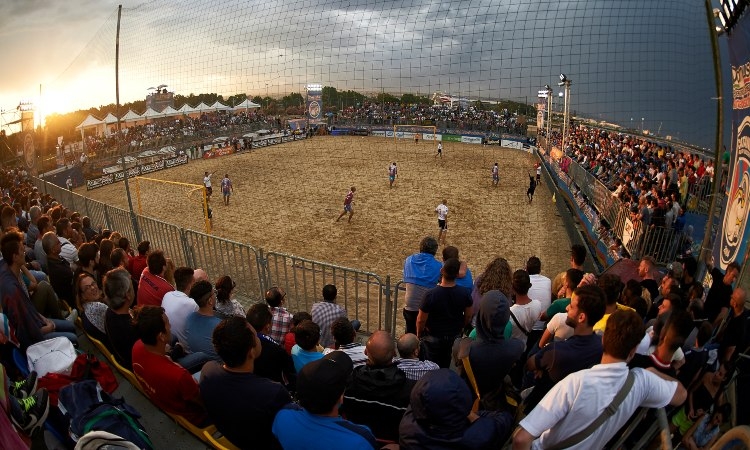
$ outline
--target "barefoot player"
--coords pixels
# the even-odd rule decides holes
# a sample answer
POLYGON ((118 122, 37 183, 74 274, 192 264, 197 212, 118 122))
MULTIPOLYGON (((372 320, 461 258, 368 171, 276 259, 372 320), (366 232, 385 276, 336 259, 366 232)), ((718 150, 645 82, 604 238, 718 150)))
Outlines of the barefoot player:
POLYGON ((344 203, 344 210, 337 219, 337 223, 344 215, 349 214, 348 223, 350 223, 354 212, 353 209, 353 200, 356 190, 356 189, 353 185, 345 198, 344 203))
POLYGON ((445 238, 447 231, 447 219, 448 211, 447 202, 444 198, 441 203, 436 207, 435 211, 437 215, 438 219, 439 232, 438 239, 438 243, 445 243, 445 238))
POLYGON ((392 187, 397 177, 398 173, 397 165, 396 162, 392 162, 392 163, 389 167, 389 177, 390 187, 392 187))

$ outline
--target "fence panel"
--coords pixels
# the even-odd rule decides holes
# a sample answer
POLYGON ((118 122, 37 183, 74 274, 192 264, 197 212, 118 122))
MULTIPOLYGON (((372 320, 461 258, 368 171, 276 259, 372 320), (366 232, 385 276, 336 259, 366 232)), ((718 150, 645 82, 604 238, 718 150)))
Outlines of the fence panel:
POLYGON ((114 231, 116 231, 134 241, 136 240, 138 235, 135 231, 130 213, 128 211, 108 205, 105 205, 105 223, 106 227, 114 231))
POLYGON ((251 246, 191 230, 182 230, 182 240, 185 250, 185 257, 191 267, 202 268, 207 272, 209 279, 213 284, 220 276, 229 275, 236 284, 235 294, 239 302, 246 308, 264 298, 264 285, 261 281, 263 271, 259 265, 260 255, 258 250, 251 246))
POLYGON ((306 259, 281 253, 269 252, 264 255, 266 278, 269 287, 275 285, 283 288, 286 292, 286 307, 293 312, 302 310, 309 311, 313 303, 322 300, 322 288, 327 284, 333 284, 338 288, 337 303, 345 308, 350 319, 359 319, 362 323, 361 332, 369 333, 381 329, 391 331, 390 324, 386 323, 385 300, 386 286, 378 275, 371 273, 306 259))
POLYGON ((185 266, 194 267, 183 244, 184 241, 183 230, 175 225, 169 224, 150 218, 142 216, 137 216, 138 224, 141 231, 141 239, 149 241, 152 250, 157 249, 162 250, 167 258, 171 258, 176 267, 185 266))

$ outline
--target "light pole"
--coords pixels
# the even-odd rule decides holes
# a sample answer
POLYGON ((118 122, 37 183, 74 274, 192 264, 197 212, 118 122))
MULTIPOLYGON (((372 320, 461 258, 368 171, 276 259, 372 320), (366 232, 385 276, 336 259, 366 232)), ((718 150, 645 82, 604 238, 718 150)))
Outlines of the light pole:
POLYGON ((641 120, 641 133, 643 136, 644 130, 644 120, 646 119, 642 117, 641 120))
POLYGON ((547 150, 549 154, 551 151, 551 142, 550 138, 551 132, 552 110, 552 98, 553 90, 549 85, 545 85, 545 88, 547 96, 547 130, 546 134, 547 150))
POLYGON ((269 84, 267 83, 265 83, 266 89, 266 105, 267 113, 268 113, 270 102, 268 95, 269 91, 269 84))
POLYGON ((561 150, 565 152, 565 147, 567 135, 569 131, 569 117, 570 95, 570 87, 572 83, 567 77, 566 75, 561 73, 559 77, 560 79, 559 86, 564 86, 564 94, 563 129, 561 145, 561 150))

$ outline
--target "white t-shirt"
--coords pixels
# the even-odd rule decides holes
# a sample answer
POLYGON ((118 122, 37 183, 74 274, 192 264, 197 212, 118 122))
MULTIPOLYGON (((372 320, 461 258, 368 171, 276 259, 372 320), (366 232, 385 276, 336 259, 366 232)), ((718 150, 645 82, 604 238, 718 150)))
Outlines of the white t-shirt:
MULTIPOLYGON (((530 302, 524 305, 514 304, 510 309, 520 324, 528 332, 530 332, 541 313, 541 303, 537 300, 531 300, 530 302)), ((509 319, 512 327, 511 332, 511 337, 518 339, 525 343, 527 342, 527 337, 512 318, 509 319)))
POLYGON ((574 334, 574 329, 566 324, 567 313, 557 313, 548 322, 546 327, 549 332, 554 336, 554 340, 557 341, 567 340, 569 338, 574 334))
POLYGON ((438 218, 440 220, 446 220, 448 212, 448 208, 445 204, 441 204, 436 207, 435 211, 437 212, 438 218))
POLYGON ((203 180, 205 188, 212 187, 211 182, 210 175, 206 175, 203 180))
MULTIPOLYGON (((518 424, 532 435, 538 437, 532 444, 532 449, 548 448, 584 429, 598 417, 611 403, 615 396, 626 380, 628 369, 625 362, 607 364, 598 364, 591 368, 570 374, 551 389, 534 409, 518 424)), ((603 448, 609 440, 629 419, 638 407, 659 408, 668 405, 677 389, 677 382, 663 380, 656 375, 640 368, 635 368, 633 386, 613 416, 598 427, 590 436, 570 449, 590 449, 603 448)))
POLYGON ((551 304, 551 288, 552 282, 549 278, 540 274, 529 275, 532 287, 530 287, 527 295, 531 298, 540 302, 542 310, 546 311, 551 304))
POLYGON ((165 294, 162 301, 162 305, 169 320, 172 333, 179 341, 187 349, 185 327, 187 318, 191 313, 197 311, 198 307, 197 303, 183 292, 174 290, 165 294))

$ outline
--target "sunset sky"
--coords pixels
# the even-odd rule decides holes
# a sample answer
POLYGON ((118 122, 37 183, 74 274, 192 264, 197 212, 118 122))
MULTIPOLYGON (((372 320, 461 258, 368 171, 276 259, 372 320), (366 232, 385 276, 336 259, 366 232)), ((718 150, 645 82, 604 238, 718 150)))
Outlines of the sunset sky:
MULTIPOLYGON (((123 4, 120 58, 120 103, 144 99, 149 87, 165 84, 178 95, 216 93, 227 96, 240 93, 276 97, 292 92, 304 93, 304 85, 312 82, 363 93, 444 93, 482 100, 508 99, 531 104, 546 83, 558 91, 557 78, 561 71, 573 79, 571 111, 588 117, 661 133, 703 145, 711 143, 715 111, 711 54, 702 0, 630 0, 622 3, 603 0, 330 0, 156 0, 146 3, 136 0, 0 0, 0 57, 4 67, 0 87, 0 109, 14 111, 21 99, 35 102, 40 115, 114 104, 114 44, 117 4, 123 4)), ((13 115, 5 113, 2 125, 13 115)))

